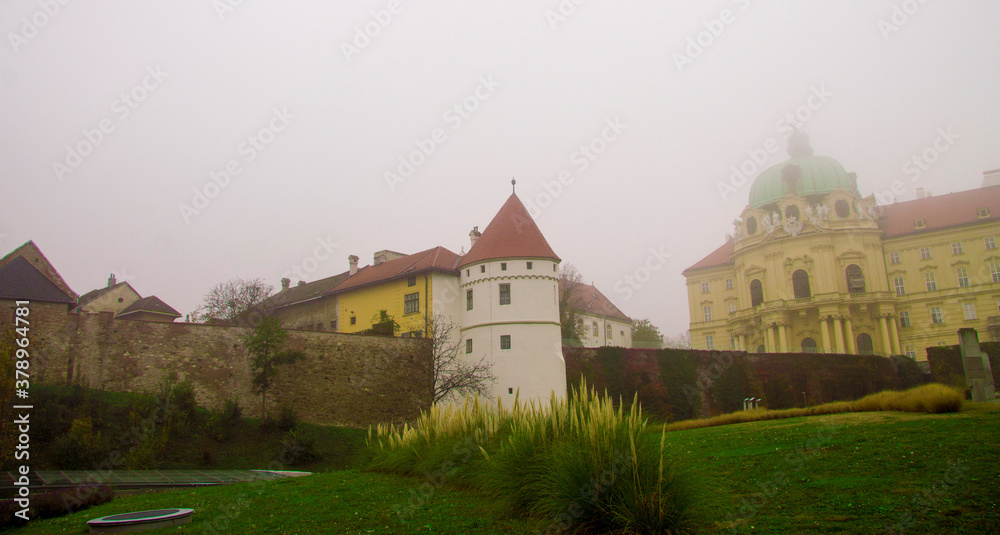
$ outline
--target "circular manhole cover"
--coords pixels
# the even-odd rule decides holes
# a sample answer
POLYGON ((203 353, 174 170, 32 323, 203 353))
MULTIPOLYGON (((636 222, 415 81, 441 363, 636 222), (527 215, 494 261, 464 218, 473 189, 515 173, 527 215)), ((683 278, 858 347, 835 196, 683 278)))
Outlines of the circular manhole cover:
POLYGON ((178 508, 174 509, 166 509, 142 511, 121 514, 111 515, 90 520, 87 523, 91 533, 123 533, 149 530, 185 524, 190 522, 193 509, 187 508, 178 508))

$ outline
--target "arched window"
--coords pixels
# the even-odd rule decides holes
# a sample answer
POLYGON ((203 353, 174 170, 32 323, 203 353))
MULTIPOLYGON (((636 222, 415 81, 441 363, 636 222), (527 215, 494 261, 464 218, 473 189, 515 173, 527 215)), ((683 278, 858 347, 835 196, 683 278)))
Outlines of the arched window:
POLYGON ((858 265, 852 264, 846 268, 847 285, 849 293, 855 294, 856 293, 865 293, 865 279, 861 269, 858 265))
POLYGON ((857 346, 858 354, 863 355, 874 355, 874 350, 873 341, 870 335, 862 333, 857 336, 857 346))
POLYGON ((800 213, 799 208, 795 205, 791 205, 786 208, 785 215, 787 219, 795 218, 796 220, 800 220, 800 213))
POLYGON ((762 284, 758 279, 754 279, 750 284, 750 288, 752 307, 757 307, 763 303, 764 299, 762 284))
POLYGON ((746 226, 748 235, 754 235, 757 231, 757 220, 753 217, 749 217, 746 221, 746 226))
POLYGON ((842 199, 835 202, 835 211, 837 215, 841 218, 848 218, 850 215, 850 204, 845 200, 842 199))
POLYGON ((795 299, 802 299, 811 297, 810 283, 808 274, 803 270, 800 269, 794 272, 792 278, 795 299))
POLYGON ((817 347, 817 343, 814 339, 810 338, 805 338, 802 342, 802 349, 803 353, 818 353, 817 347))

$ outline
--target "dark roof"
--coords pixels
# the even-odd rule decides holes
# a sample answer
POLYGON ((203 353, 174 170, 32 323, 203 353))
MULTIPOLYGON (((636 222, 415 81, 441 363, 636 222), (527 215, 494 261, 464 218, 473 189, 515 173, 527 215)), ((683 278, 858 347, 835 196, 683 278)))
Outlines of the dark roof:
POLYGON ((330 290, 328 294, 337 293, 347 290, 380 282, 429 271, 439 271, 447 273, 457 274, 456 265, 460 258, 457 254, 443 247, 438 246, 434 248, 371 266, 366 266, 330 290))
POLYGON ((148 296, 140 299, 133 303, 117 314, 117 317, 123 317, 130 314, 141 313, 145 312, 162 314, 172 316, 176 318, 182 316, 177 311, 155 296, 148 296))
POLYGON ((77 305, 82 307, 114 289, 123 285, 127 286, 137 295, 141 295, 132 287, 125 280, 112 286, 96 289, 80 296, 77 300, 77 305))
POLYGON ((68 285, 58 272, 33 241, 30 240, 7 255, 0 259, 0 267, 4 267, 18 257, 24 258, 31 265, 56 286, 66 295, 70 296, 75 300, 77 295, 68 285))
POLYGON ((290 287, 275 294, 270 299, 270 304, 276 307, 281 307, 309 300, 323 295, 349 277, 349 272, 343 272, 343 273, 314 281, 304 284, 290 287))
POLYGON ((516 195, 511 195, 467 254, 461 258, 459 267, 486 260, 509 258, 541 258, 561 261, 549 245, 526 209, 516 195))
POLYGON ((732 258, 735 248, 735 242, 732 240, 727 240, 727 242, 707 256, 685 270, 684 272, 728 265, 732 264, 732 258))
POLYGON ((75 304, 75 296, 70 296, 36 268, 25 258, 19 256, 13 258, 0 268, 0 299, 23 300, 58 303, 62 303, 70 305, 75 304))
POLYGON ((887 238, 925 232, 980 222, 986 220, 1000 220, 1000 186, 990 186, 976 189, 892 204, 882 207, 882 225, 887 238), (988 208, 991 215, 983 220, 978 217, 979 208, 988 208), (916 219, 923 219, 926 223, 926 227, 919 229, 915 228, 916 219))
MULTIPOLYGON (((580 312, 587 314, 616 319, 631 323, 632 319, 627 316, 602 293, 595 286, 582 283, 568 283, 573 285, 571 298, 579 308, 580 312)), ((560 286, 563 287, 566 283, 560 279, 560 286)))

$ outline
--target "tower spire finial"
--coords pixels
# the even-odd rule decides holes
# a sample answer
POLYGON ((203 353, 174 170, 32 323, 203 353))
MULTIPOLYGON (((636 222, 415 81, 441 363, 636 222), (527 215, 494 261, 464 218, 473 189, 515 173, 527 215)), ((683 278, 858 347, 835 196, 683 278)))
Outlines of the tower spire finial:
POLYGON ((512 178, 511 182, 512 186, 512 195, 516 195, 516 179, 512 178))

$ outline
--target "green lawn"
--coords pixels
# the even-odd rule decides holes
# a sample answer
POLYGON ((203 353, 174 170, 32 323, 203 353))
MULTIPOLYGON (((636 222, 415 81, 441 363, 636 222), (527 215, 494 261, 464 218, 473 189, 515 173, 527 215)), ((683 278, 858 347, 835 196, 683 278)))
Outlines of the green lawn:
MULTIPOLYGON (((857 413, 778 420, 672 432, 666 435, 679 462, 699 490, 704 533, 996 533, 1000 520, 1000 404, 968 404, 962 413, 937 415, 905 413, 857 413)), ((195 507, 194 521, 173 531, 181 532, 218 533, 455 533, 468 534, 544 532, 547 525, 496 517, 490 498, 467 490, 434 486, 425 478, 414 479, 349 470, 263 484, 244 484, 130 496, 66 517, 32 523, 16 533, 85 533, 84 521, 107 514, 166 507, 195 507), (397 511, 410 512, 403 523, 397 511)))

